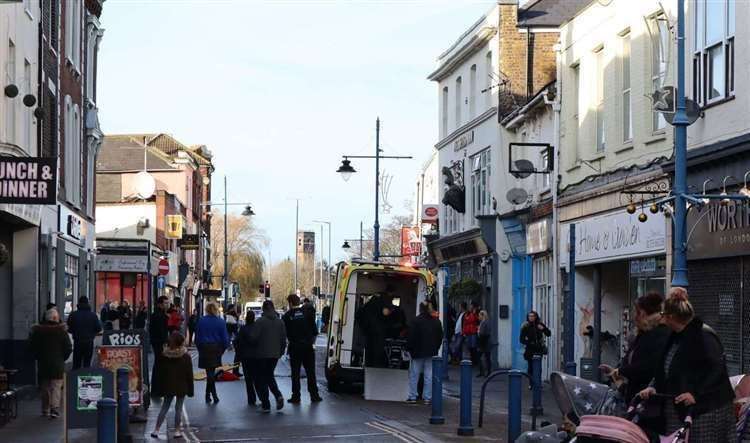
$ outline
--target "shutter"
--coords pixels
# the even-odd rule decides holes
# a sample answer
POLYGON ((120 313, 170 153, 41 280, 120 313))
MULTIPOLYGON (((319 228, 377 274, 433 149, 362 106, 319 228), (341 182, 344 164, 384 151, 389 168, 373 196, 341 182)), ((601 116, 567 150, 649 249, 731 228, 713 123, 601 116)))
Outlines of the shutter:
POLYGON ((63 314, 65 305, 65 260, 66 256, 65 251, 65 240, 58 238, 56 243, 55 276, 55 294, 54 301, 57 305, 61 315, 63 314))
POLYGON ((78 297, 84 296, 88 296, 88 276, 87 263, 88 255, 86 249, 79 249, 78 272, 78 297))

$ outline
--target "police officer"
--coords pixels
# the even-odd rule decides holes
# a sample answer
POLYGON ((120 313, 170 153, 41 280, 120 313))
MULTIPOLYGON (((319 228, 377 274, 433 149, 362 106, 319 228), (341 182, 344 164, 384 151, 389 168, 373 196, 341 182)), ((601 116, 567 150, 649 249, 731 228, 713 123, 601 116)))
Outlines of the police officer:
POLYGON ((292 389, 292 396, 288 403, 300 403, 301 399, 300 374, 300 367, 304 366, 307 378, 308 391, 312 402, 322 401, 318 391, 315 370, 315 358, 314 343, 318 332, 315 322, 314 311, 303 307, 298 295, 290 294, 287 298, 289 309, 283 317, 289 343, 288 350, 291 367, 292 389))

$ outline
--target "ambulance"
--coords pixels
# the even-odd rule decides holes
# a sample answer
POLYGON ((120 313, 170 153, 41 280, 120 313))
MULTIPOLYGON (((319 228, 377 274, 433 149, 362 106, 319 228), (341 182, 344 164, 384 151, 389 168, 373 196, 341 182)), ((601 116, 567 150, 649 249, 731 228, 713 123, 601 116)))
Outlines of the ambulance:
MULTIPOLYGON (((435 285, 435 278, 429 270, 409 266, 363 261, 340 262, 337 267, 335 290, 331 302, 331 314, 328 323, 327 347, 325 373, 329 390, 334 392, 342 386, 357 383, 365 383, 365 398, 380 399, 377 395, 386 395, 389 387, 397 397, 405 396, 404 386, 408 386, 408 352, 404 349, 408 336, 408 326, 417 315, 419 304, 424 301, 430 301, 437 315, 442 315, 435 285)), ((392 398, 392 400, 405 400, 405 398, 392 398)))

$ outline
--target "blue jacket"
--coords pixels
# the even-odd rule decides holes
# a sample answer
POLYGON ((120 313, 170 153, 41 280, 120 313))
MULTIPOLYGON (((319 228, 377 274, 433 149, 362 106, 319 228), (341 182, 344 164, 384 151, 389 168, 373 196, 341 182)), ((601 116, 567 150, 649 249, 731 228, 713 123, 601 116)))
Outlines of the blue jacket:
POLYGON ((217 316, 205 315, 200 318, 197 324, 195 332, 195 340, 196 344, 203 344, 214 343, 222 345, 225 349, 229 348, 230 343, 225 321, 217 316))

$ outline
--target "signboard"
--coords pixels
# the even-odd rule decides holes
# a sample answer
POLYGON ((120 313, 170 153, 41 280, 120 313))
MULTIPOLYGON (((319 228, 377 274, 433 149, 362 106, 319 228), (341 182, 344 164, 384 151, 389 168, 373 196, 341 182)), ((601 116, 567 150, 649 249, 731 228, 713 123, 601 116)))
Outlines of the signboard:
POLYGON ((699 211, 693 209, 688 212, 687 223, 688 232, 693 232, 688 241, 688 259, 697 259, 747 255, 750 250, 750 202, 732 200, 724 206, 718 201, 713 201, 699 211))
POLYGON ((148 273, 148 256, 112 255, 103 254, 96 256, 95 265, 95 272, 125 272, 148 273))
POLYGON ((178 214, 173 214, 171 215, 167 215, 167 225, 165 234, 166 238, 171 239, 181 239, 183 235, 183 219, 182 215, 178 214))
POLYGON ((472 130, 463 134, 454 140, 454 152, 457 152, 466 147, 474 142, 474 131, 472 130))
POLYGON ((99 375, 80 375, 76 377, 76 402, 75 406, 78 411, 95 411, 97 408, 97 402, 103 398, 103 377, 99 375))
POLYGON ((185 234, 182 239, 178 240, 177 244, 183 251, 192 250, 197 250, 199 247, 199 234, 185 234))
POLYGON ((544 219, 532 223, 527 226, 526 233, 526 250, 527 254, 535 254, 544 252, 549 250, 551 245, 550 242, 550 219, 544 219))
POLYGON ((41 220, 41 206, 37 205, 6 204, 0 204, 0 211, 2 211, 13 215, 34 225, 39 225, 41 220))
POLYGON ((93 367, 66 372, 65 377, 65 387, 64 391, 65 399, 65 431, 67 436, 69 430, 78 429, 95 429, 97 422, 97 412, 96 405, 97 401, 103 398, 115 398, 115 375, 107 369, 93 367))
MULTIPOLYGON (((113 330, 103 331, 102 340, 102 344, 109 346, 137 346, 141 347, 142 353, 142 367, 148 368, 148 350, 147 335, 145 329, 131 329, 127 330, 113 330)), ((144 383, 149 384, 149 371, 144 371, 143 376, 144 383)))
POLYGON ((45 205, 50 204, 56 204, 56 177, 57 157, 46 158, 38 157, 8 157, 2 156, 0 160, 0 203, 29 204, 45 205))
POLYGON ((159 261, 158 266, 158 271, 159 275, 163 276, 168 274, 170 269, 169 262, 168 260, 163 258, 159 261))
POLYGON ((160 289, 164 289, 165 285, 165 278, 163 275, 159 275, 157 279, 157 288, 160 289))
POLYGON ((422 243, 420 237, 420 227, 401 227, 401 256, 412 256, 421 255, 422 243))
POLYGON ((439 216, 439 206, 434 204, 426 204, 422 206, 421 219, 422 223, 437 223, 439 216))
MULTIPOLYGON (((638 219, 637 215, 628 213, 623 209, 608 214, 586 218, 575 222, 576 228, 576 265, 592 264, 653 255, 664 254, 666 245, 666 230, 667 222, 662 213, 653 214, 649 213, 647 221, 642 223, 638 219)), ((560 251, 560 266, 566 266, 568 261, 570 223, 566 223, 561 226, 560 251)))
POLYGON ((122 367, 126 367, 130 370, 129 375, 129 402, 131 406, 140 406, 143 400, 142 379, 142 348, 139 346, 101 346, 97 348, 98 361, 101 367, 108 369, 115 374, 118 368, 122 367))
POLYGON ((62 205, 58 205, 58 230, 67 238, 76 243, 81 244, 81 240, 85 237, 85 230, 86 226, 84 221, 66 206, 61 204, 62 205))

